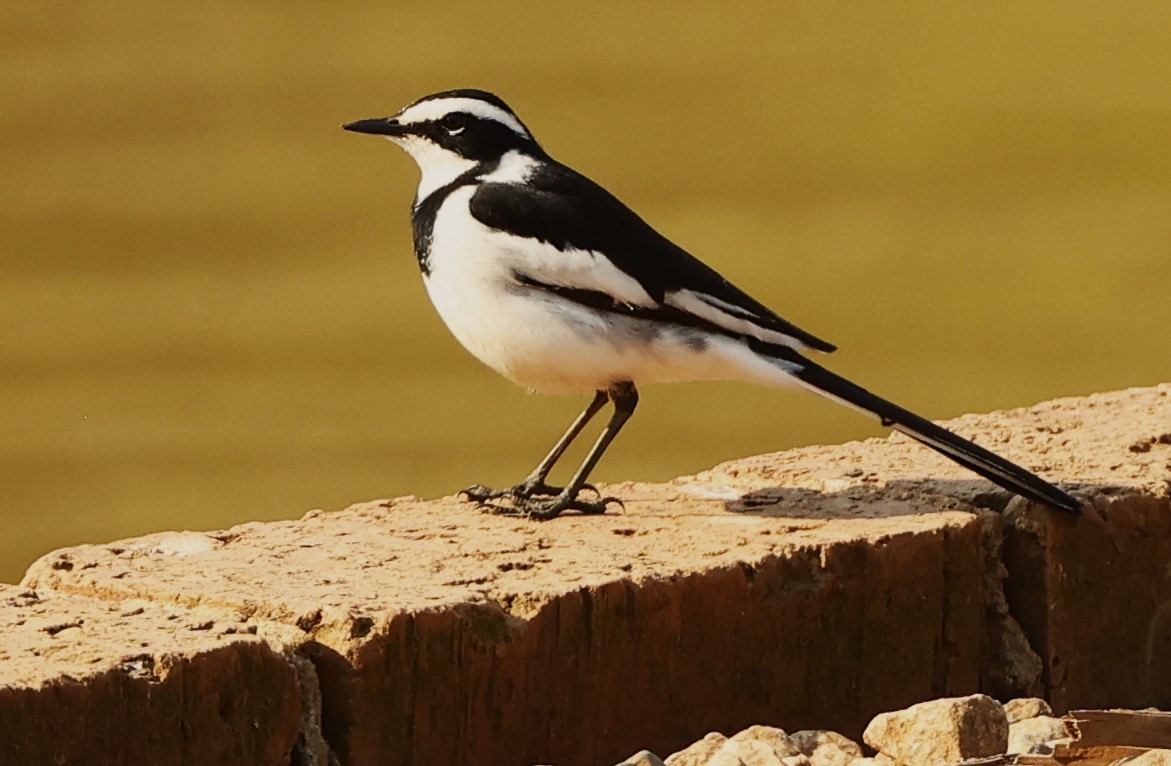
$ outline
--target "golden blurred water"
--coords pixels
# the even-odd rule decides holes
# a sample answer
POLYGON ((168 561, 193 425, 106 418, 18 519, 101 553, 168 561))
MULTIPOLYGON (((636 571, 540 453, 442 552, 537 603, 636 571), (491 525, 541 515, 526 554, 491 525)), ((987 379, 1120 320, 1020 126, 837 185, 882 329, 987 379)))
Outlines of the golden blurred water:
MULTIPOLYGON (((474 3, 103 3, 78 1, 12 4, 0 25, 0 580, 16 580, 32 558, 53 547, 168 528, 208 528, 404 493, 436 495, 475 481, 508 483, 526 472, 583 402, 527 396, 465 356, 427 306, 410 250, 407 214, 417 171, 390 146, 337 129, 345 120, 388 113, 423 93, 450 87, 487 87, 508 99, 553 154, 609 186, 655 225, 786 316, 840 346, 833 367, 933 418, 1169 379, 1171 315, 1171 7, 1165 3, 730 3, 624 4, 474 3)), ((692 384, 646 390, 639 414, 600 467, 598 479, 664 478, 745 454, 881 433, 872 423, 810 397, 729 384, 692 384)))

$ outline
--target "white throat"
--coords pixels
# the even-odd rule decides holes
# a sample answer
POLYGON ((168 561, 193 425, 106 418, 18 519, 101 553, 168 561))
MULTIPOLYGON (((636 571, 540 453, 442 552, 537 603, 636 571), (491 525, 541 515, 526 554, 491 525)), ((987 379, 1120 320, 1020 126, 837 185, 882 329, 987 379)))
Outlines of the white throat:
POLYGON ((422 137, 410 136, 408 137, 390 137, 390 140, 402 147, 416 162, 421 172, 415 200, 416 207, 438 189, 450 183, 464 173, 476 166, 476 162, 449 151, 422 137))

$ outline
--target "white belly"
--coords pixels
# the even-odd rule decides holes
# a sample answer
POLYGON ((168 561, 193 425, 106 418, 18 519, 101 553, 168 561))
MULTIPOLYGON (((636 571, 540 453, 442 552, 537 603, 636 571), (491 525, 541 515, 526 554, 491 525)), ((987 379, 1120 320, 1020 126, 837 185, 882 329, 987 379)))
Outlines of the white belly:
POLYGON ((787 378, 780 369, 762 362, 741 343, 726 338, 698 337, 694 330, 665 328, 647 321, 592 309, 517 282, 513 269, 532 275, 535 262, 559 255, 550 245, 516 240, 479 224, 467 211, 472 187, 455 190, 442 204, 434 224, 428 274, 423 276, 427 292, 441 317, 458 341, 475 357, 519 385, 546 393, 592 392, 622 381, 641 383, 689 380, 737 379, 776 384, 787 378))

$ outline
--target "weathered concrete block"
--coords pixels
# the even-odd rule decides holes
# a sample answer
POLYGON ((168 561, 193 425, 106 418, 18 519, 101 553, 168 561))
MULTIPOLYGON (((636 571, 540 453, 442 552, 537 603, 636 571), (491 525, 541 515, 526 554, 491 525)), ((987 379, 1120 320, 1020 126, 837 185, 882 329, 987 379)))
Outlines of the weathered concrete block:
POLYGON ((321 740, 347 764, 556 763, 560 766, 612 763, 641 748, 672 753, 707 731, 736 731, 757 723, 858 734, 872 715, 934 697, 970 694, 986 683, 1031 694, 1039 679, 1065 704, 1099 685, 1110 704, 1123 704, 1137 688, 1156 703, 1159 680, 1168 678, 1168 552, 1167 446, 1153 423, 1171 423, 1171 385, 1056 403, 952 421, 956 430, 1044 474, 1073 482, 1099 514, 1076 521, 1025 508, 991 485, 902 437, 755 457, 664 484, 628 484, 604 489, 626 499, 626 512, 544 523, 487 515, 460 501, 403 499, 214 533, 169 533, 54 552, 29 569, 26 586, 107 600, 145 599, 174 612, 213 610, 224 623, 254 629, 273 646, 309 657, 320 683, 321 740), (1000 526, 972 509, 1005 509, 1010 599, 998 601, 1000 526), (1021 639, 1018 619, 1044 663, 1042 674, 1021 639))
POLYGON ((81 546, 47 556, 31 568, 25 584, 111 599, 140 598, 189 607, 209 604, 258 626, 262 637, 275 625, 298 626, 301 648, 314 661, 321 681, 324 736, 346 764, 554 762, 562 766, 611 762, 642 748, 671 753, 705 730, 735 731, 760 721, 858 731, 873 713, 930 697, 974 691, 979 684, 983 610, 980 523, 970 514, 950 511, 889 516, 803 519, 765 513, 729 513, 725 501, 709 498, 714 485, 694 480, 676 485, 635 485, 624 490, 630 512, 599 517, 568 517, 549 524, 491 516, 453 500, 363 504, 339 513, 314 513, 299 521, 246 525, 198 539, 163 534, 101 546, 81 546))
POLYGON ((1067 432, 1076 437, 1072 478, 1085 486, 1092 508, 1078 520, 1041 512, 1014 500, 1004 515, 1005 562, 1009 572, 1006 590, 1011 610, 1021 622, 1044 666, 1045 695, 1059 713, 1075 708, 1171 706, 1171 490, 1171 384, 1046 403, 1033 409, 1056 424, 1070 424, 1067 432))
POLYGON ((193 613, 162 603, 103 601, 0 585, 0 763, 33 766, 40 764, 258 764, 287 765, 297 743, 301 722, 300 690, 294 668, 265 642, 245 633, 227 633, 206 613, 193 613))

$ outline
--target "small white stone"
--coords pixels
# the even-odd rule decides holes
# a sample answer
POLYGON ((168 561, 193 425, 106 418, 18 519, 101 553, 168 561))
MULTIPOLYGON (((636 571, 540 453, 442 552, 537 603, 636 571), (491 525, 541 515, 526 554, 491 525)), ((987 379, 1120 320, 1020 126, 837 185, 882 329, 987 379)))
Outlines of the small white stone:
POLYGON ((1035 745, 1042 744, 1069 737, 1069 733, 1064 722, 1060 719, 1049 716, 1037 716, 1010 723, 1006 753, 1012 754, 1029 753, 1035 745))

